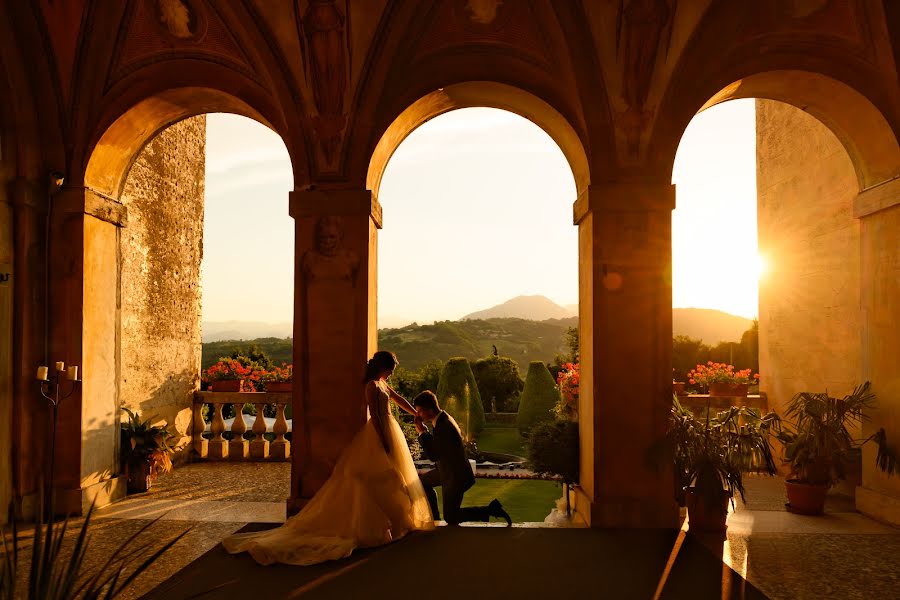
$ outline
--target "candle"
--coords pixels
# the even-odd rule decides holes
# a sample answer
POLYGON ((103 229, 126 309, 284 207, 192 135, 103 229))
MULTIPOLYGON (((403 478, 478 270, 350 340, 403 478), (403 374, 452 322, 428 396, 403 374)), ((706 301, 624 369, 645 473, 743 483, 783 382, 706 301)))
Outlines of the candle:
POLYGON ((78 366, 69 366, 67 369, 67 379, 71 381, 76 381, 78 378, 78 366))
POLYGON ((64 362, 59 361, 61 362, 56 362, 55 366, 57 371, 61 371, 59 372, 65 371, 65 366, 64 362))
POLYGON ((48 381, 48 367, 44 366, 39 366, 37 370, 37 379, 41 381, 48 381))

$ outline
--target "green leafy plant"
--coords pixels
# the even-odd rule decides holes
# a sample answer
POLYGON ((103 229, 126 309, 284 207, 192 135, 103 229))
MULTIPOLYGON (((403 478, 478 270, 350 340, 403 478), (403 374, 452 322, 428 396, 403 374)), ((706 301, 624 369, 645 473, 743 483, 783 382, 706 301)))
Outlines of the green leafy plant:
POLYGON ((484 407, 484 412, 506 412, 510 410, 525 385, 520 376, 518 364, 511 358, 494 355, 475 361, 471 366, 484 407))
POLYGON ((170 443, 174 437, 169 431, 167 424, 153 425, 153 421, 158 417, 151 417, 145 420, 141 420, 141 416, 125 407, 121 408, 128 416, 128 420, 121 422, 121 458, 122 466, 128 470, 134 469, 142 463, 148 463, 150 470, 150 477, 152 481, 158 474, 169 472, 172 468, 172 457, 174 450, 170 443))
MULTIPOLYGON (((24 590, 19 589, 19 528, 16 518, 11 519, 12 534, 9 540, 4 528, 0 526, 0 536, 3 540, 3 555, 0 559, 0 599, 26 598, 30 600, 84 600, 111 599, 120 595, 132 582, 184 536, 189 530, 178 535, 151 553, 152 542, 143 542, 138 539, 156 520, 147 523, 115 549, 105 563, 92 572, 85 570, 84 562, 90 550, 90 538, 88 534, 94 507, 90 506, 68 557, 62 546, 70 520, 56 521, 52 516, 46 524, 39 521, 35 524, 32 542, 30 567, 24 590)), ((50 515, 54 514, 51 501, 50 515)), ((41 501, 39 514, 43 514, 41 501)))
POLYGON ((774 475, 777 471, 771 444, 771 435, 780 431, 780 418, 773 412, 763 415, 756 409, 745 407, 733 407, 712 415, 708 409, 704 416, 699 417, 679 403, 674 395, 667 440, 674 459, 676 498, 680 504, 684 504, 684 489, 693 485, 708 506, 717 506, 725 496, 733 498, 736 493, 744 497, 743 475, 749 471, 774 475))
POLYGON ((579 474, 579 434, 578 423, 570 420, 558 420, 539 423, 531 429, 527 444, 528 462, 531 469, 540 475, 548 474, 558 476, 564 485, 566 494, 567 514, 571 512, 569 493, 570 486, 578 482, 579 474))
POLYGON ((853 437, 852 430, 857 430, 867 417, 865 412, 876 407, 875 394, 871 392, 869 382, 865 382, 843 398, 830 397, 827 392, 817 393, 803 392, 796 395, 788 405, 785 414, 790 423, 777 437, 783 444, 785 459, 791 468, 791 477, 799 483, 829 486, 846 477, 847 467, 858 459, 861 446, 869 441, 875 441, 878 446, 876 461, 878 467, 889 474, 897 472, 899 467, 896 455, 890 451, 883 428, 867 439, 860 440, 853 437))

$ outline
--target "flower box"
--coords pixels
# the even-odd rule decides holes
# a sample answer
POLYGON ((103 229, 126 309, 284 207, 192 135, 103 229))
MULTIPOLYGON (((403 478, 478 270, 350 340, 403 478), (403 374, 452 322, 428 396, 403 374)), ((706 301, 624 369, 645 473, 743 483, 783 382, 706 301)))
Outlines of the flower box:
POLYGON ((243 392, 244 379, 222 379, 210 382, 210 390, 214 392, 243 392))
POLYGON ((270 381, 265 383, 265 390, 268 392, 292 392, 292 382, 288 381, 287 382, 281 381, 270 381))
POLYGON ((725 396, 738 397, 746 397, 748 394, 749 384, 743 383, 710 383, 708 386, 710 396, 714 396, 721 397, 725 396))

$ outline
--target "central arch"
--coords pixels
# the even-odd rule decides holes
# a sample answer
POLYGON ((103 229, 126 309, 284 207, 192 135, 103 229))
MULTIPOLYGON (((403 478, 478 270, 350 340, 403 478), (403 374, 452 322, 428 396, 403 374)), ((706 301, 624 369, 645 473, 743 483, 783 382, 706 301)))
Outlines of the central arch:
POLYGON ((424 96, 409 106, 396 117, 382 134, 371 155, 366 178, 366 186, 377 198, 384 171, 393 153, 412 131, 432 118, 456 109, 476 107, 497 108, 518 114, 539 126, 557 143, 568 161, 576 181, 576 191, 579 195, 587 189, 591 180, 588 158, 581 138, 566 118, 546 101, 520 88, 501 83, 486 81, 471 81, 451 85, 434 91, 424 96))

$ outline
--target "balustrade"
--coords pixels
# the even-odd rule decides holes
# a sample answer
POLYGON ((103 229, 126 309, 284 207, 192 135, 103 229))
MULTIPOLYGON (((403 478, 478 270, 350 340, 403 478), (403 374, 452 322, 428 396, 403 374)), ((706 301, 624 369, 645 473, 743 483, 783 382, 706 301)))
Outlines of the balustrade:
POLYGON ((290 461, 291 443, 287 436, 292 430, 292 421, 286 418, 286 409, 292 398, 292 392, 201 392, 194 393, 192 433, 193 439, 194 459, 206 460, 259 461, 290 461), (244 412, 246 405, 253 405, 256 413, 248 435, 248 427, 244 412), (224 406, 233 405, 235 416, 225 420, 223 413, 224 406), (275 418, 267 418, 264 413, 267 406, 275 406, 275 418), (203 415, 205 405, 213 415, 207 425, 203 415))

